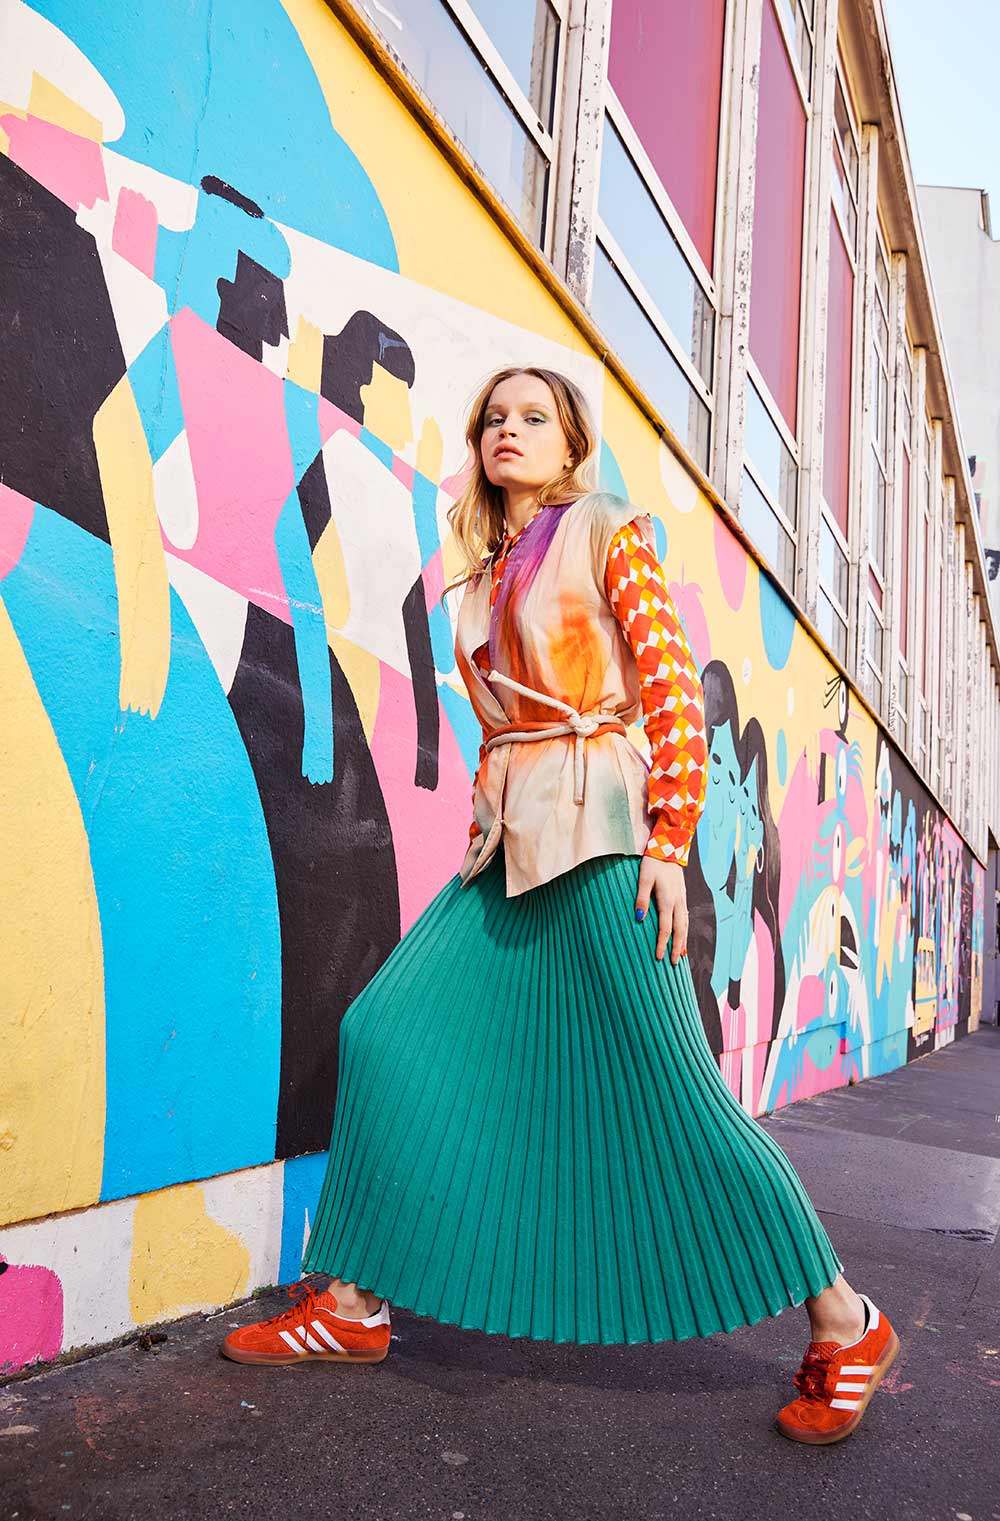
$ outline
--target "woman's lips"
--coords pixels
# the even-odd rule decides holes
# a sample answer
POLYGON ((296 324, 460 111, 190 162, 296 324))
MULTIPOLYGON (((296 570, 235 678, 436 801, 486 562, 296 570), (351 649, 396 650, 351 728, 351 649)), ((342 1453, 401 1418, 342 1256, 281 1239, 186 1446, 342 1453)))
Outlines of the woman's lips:
POLYGON ((494 450, 494 458, 498 459, 510 456, 519 458, 523 456, 521 451, 510 446, 505 446, 494 450))

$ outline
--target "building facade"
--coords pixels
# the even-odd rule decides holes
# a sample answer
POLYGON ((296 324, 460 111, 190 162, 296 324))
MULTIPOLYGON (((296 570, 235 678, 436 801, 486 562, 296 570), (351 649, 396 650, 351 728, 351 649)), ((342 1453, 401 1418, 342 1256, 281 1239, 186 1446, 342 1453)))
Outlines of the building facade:
POLYGON ((930 288, 880 0, 517 0, 195 0, 178 7, 4 0, 0 12, 0 154, 5 396, 0 438, 0 652, 4 983, 0 1166, 0 1367, 14 1368, 296 1276, 332 1121, 340 1015, 461 860, 479 738, 452 656, 455 601, 439 595, 459 564, 445 518, 466 470, 463 411, 481 379, 499 363, 549 364, 580 381, 600 422, 602 481, 653 514, 661 558, 706 688, 709 790, 688 870, 691 963, 707 1035, 726 1081, 752 1115, 895 1068, 964 1034, 991 1012, 995 903, 985 886, 998 833, 999 656, 978 519, 930 288))

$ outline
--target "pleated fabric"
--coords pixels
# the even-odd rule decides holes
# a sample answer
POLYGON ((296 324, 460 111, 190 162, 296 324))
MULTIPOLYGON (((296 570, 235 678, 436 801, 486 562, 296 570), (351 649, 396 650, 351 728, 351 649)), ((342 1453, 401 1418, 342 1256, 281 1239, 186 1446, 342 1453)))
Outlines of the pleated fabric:
POLYGON ((634 917, 639 857, 601 856, 521 896, 506 898, 502 855, 464 892, 456 877, 443 888, 348 1010, 341 1026, 340 1079, 328 1167, 303 1266, 371 1289, 396 1305, 461 1327, 555 1342, 616 1344, 678 1340, 736 1329, 801 1302, 832 1284, 842 1266, 786 1154, 737 1102, 722 1078, 703 1031, 687 959, 655 961, 656 909, 639 925, 634 917))

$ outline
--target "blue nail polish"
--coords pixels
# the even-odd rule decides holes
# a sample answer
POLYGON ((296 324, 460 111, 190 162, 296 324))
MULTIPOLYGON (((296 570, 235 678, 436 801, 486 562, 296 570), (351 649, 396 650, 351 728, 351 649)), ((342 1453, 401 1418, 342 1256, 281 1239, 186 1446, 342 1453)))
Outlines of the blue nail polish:
POLYGON ((645 909, 636 909, 635 915, 637 922, 641 922, 645 916, 645 909))

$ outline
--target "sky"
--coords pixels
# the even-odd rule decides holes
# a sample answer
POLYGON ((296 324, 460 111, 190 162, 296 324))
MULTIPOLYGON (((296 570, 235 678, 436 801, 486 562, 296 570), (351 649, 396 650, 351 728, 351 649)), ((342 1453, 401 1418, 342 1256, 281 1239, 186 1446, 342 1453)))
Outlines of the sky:
POLYGON ((1000 227, 1000 102, 997 90, 996 61, 1000 53, 1000 0, 883 0, 888 19, 891 51, 912 169, 917 183, 955 185, 986 189, 990 194, 991 216, 995 234, 1000 227))

